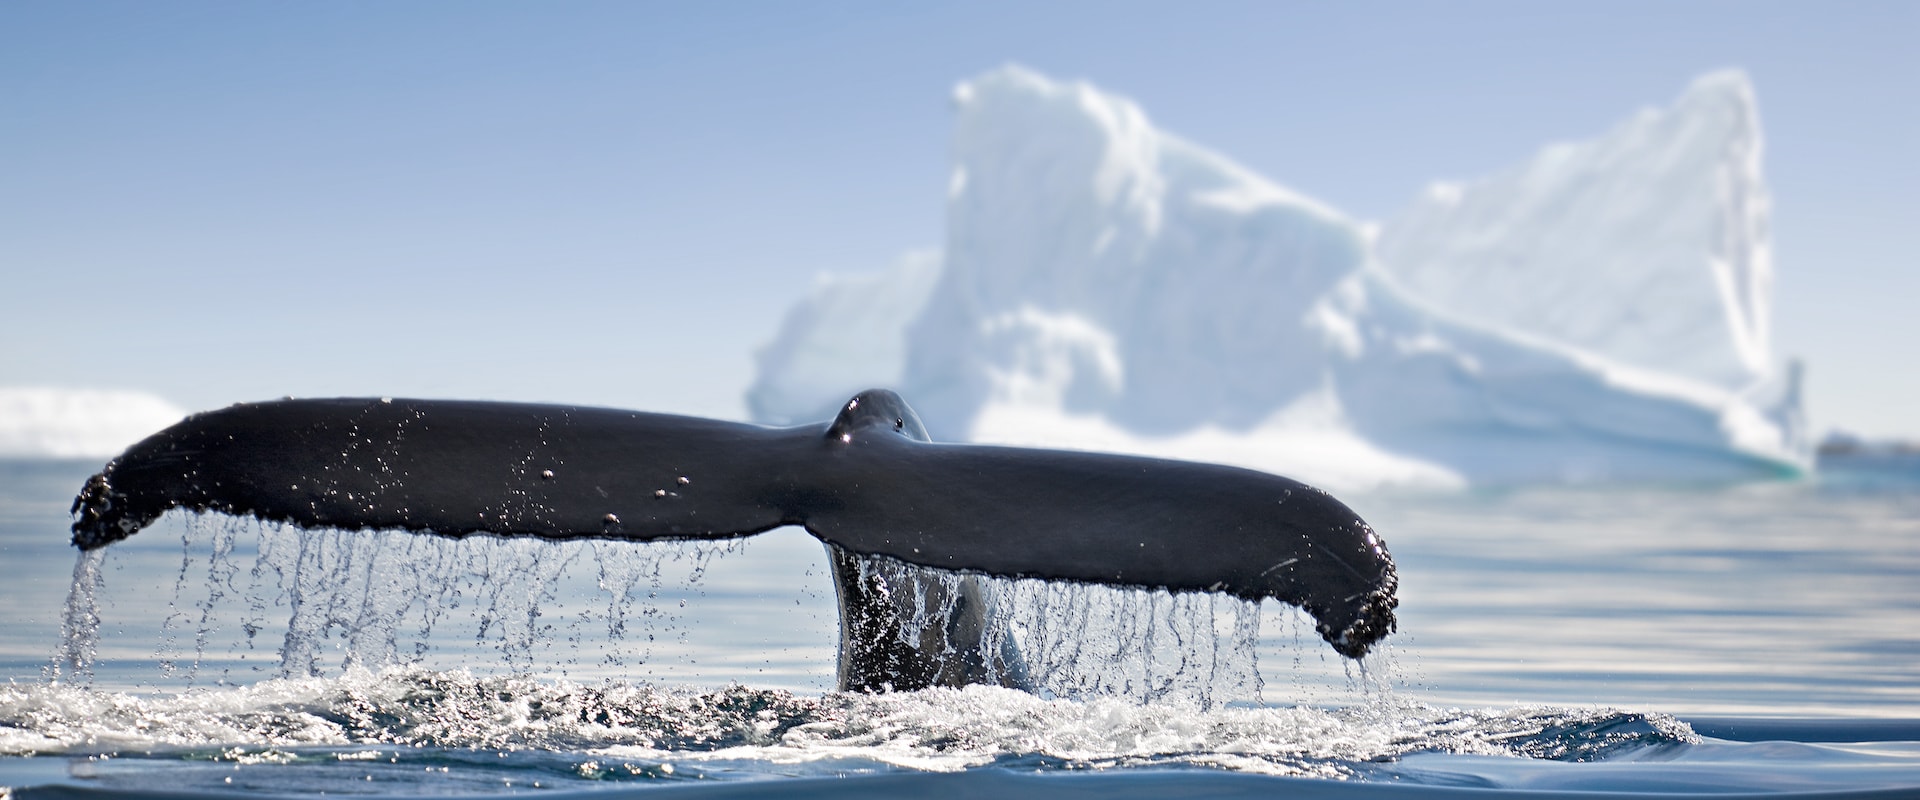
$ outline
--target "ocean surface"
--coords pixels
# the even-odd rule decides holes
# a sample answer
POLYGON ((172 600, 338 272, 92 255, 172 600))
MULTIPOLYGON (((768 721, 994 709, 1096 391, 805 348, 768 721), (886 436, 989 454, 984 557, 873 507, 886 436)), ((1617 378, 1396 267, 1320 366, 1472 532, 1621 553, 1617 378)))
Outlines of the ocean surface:
POLYGON ((1920 796, 1920 458, 1864 457, 1829 463, 1817 481, 1713 487, 1569 488, 1343 497, 1384 535, 1402 576, 1399 634, 1359 664, 1336 656, 1291 608, 1143 592, 995 581, 1017 639, 1043 679, 1039 695, 982 687, 873 696, 834 694, 835 602, 821 546, 798 529, 703 546, 433 538, 396 533, 305 532, 245 520, 179 515, 84 559, 68 543, 68 503, 98 462, 0 461, 0 798, 266 795, 698 797, 1152 797, 1185 796, 1395 797, 1920 796))

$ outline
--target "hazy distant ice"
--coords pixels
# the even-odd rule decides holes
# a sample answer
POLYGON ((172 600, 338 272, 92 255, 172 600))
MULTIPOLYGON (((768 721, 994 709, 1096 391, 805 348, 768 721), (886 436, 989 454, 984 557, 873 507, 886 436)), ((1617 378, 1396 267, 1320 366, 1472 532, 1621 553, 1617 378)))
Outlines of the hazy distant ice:
POLYGON ((745 398, 750 413, 756 421, 782 425, 824 420, 836 413, 846 386, 897 386, 902 379, 907 345, 898 333, 919 313, 940 273, 940 252, 929 250, 906 254, 887 272, 871 275, 821 276, 809 298, 788 314, 775 338, 755 355, 759 371, 745 398))
POLYGON ((1364 224, 1154 127, 1136 104, 1083 83, 1063 83, 1011 66, 960 85, 944 257, 919 256, 887 274, 824 282, 790 313, 777 341, 764 349, 749 405, 758 420, 782 423, 819 419, 854 390, 875 385, 901 389, 937 438, 1127 451, 1246 464, 1341 488, 1559 481, 1724 479, 1797 472, 1809 463, 1796 371, 1775 365, 1769 342, 1771 261, 1753 89, 1739 72, 1698 79, 1671 109, 1644 111, 1596 141, 1551 146, 1523 165, 1479 182, 1432 187, 1405 216, 1380 226, 1364 224))
POLYGON ((103 458, 118 455, 124 448, 184 418, 185 411, 156 396, 142 392, 18 387, 0 389, 0 458, 103 458))

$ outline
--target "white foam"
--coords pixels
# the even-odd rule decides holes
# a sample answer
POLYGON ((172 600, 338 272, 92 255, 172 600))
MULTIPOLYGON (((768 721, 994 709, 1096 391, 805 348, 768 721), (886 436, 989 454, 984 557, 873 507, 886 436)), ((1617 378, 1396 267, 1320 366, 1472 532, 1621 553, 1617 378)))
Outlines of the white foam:
POLYGON ((1019 759, 1070 769, 1136 766, 1205 767, 1264 774, 1357 778, 1366 765, 1426 751, 1587 761, 1617 751, 1699 740, 1687 726, 1668 717, 1597 709, 1517 708, 1502 710, 1441 709, 1383 694, 1349 708, 1223 706, 1205 710, 1181 703, 1142 703, 1120 698, 1062 700, 986 686, 881 694, 837 694, 813 698, 736 686, 714 691, 552 681, 391 667, 377 672, 357 668, 335 678, 278 679, 174 695, 136 695, 66 686, 0 685, 0 754, 15 755, 218 748, 217 760, 246 765, 292 760, 291 748, 352 747, 333 760, 367 759, 367 746, 516 750, 534 748, 585 755, 582 775, 609 767, 635 774, 761 773, 809 763, 947 772, 1019 759))

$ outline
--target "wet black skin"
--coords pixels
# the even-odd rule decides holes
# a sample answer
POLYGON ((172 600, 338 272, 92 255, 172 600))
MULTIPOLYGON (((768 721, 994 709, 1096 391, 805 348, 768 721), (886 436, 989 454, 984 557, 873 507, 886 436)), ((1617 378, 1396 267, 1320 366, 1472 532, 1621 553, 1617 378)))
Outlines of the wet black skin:
POLYGON ((930 442, 914 412, 893 392, 875 389, 854 397, 827 427, 772 428, 698 418, 598 408, 460 401, 361 399, 288 400, 235 406, 195 415, 133 446, 86 483, 74 504, 73 542, 86 550, 135 534, 171 507, 251 516, 312 529, 402 529, 453 537, 470 534, 647 540, 733 538, 798 524, 827 544, 842 612, 840 687, 871 691, 981 682, 1024 683, 1017 651, 978 656, 981 615, 994 613, 977 580, 962 581, 955 599, 937 582, 918 579, 893 561, 970 573, 1275 599, 1304 608, 1336 651, 1356 659, 1394 628, 1397 576, 1385 546, 1363 520, 1330 495, 1286 478, 1234 467, 1116 455, 930 442), (954 613, 914 647, 899 642, 900 609, 931 599, 954 613), (949 652, 975 653, 957 664, 949 652))

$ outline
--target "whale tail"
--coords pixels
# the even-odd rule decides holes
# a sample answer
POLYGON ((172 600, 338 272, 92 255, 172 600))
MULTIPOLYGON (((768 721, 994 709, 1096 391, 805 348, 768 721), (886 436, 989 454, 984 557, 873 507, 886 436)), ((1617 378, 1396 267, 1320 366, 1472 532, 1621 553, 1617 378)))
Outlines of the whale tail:
POLYGON ((774 428, 681 416, 555 405, 388 399, 289 400, 239 405, 193 416, 134 445, 87 482, 74 502, 73 543, 90 550, 133 535, 171 508, 219 512, 315 528, 395 528, 433 534, 665 540, 741 537, 785 525, 800 525, 839 552, 961 572, 1281 600, 1314 615, 1320 635, 1342 654, 1357 658, 1394 629, 1397 575, 1383 542, 1355 513, 1326 493, 1282 477, 1233 467, 1114 455, 929 442, 911 408, 891 391, 862 392, 826 427, 774 428))

